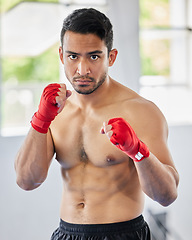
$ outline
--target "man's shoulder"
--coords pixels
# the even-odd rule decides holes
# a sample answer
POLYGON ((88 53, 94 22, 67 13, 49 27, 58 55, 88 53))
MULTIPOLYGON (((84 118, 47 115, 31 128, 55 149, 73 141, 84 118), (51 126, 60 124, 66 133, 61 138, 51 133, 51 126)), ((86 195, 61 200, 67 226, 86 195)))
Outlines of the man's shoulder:
POLYGON ((126 108, 130 111, 133 112, 131 113, 137 117, 141 116, 143 120, 146 119, 152 119, 152 118, 157 120, 158 119, 164 119, 164 116, 162 112, 157 105, 153 102, 145 98, 144 98, 138 94, 134 94, 136 95, 131 97, 133 98, 128 98, 128 99, 124 101, 124 108, 126 108))
POLYGON ((118 100, 121 101, 126 101, 134 99, 138 99, 142 97, 136 92, 130 88, 120 83, 115 80, 111 79, 112 84, 111 85, 111 90, 110 90, 112 97, 113 98, 118 101, 118 100))
POLYGON ((163 113, 155 103, 143 97, 139 94, 126 86, 120 85, 117 89, 117 93, 120 97, 119 98, 119 102, 121 105, 121 110, 122 108, 124 113, 123 115, 129 119, 134 122, 138 122, 137 121, 138 118, 140 123, 141 120, 143 123, 146 122, 150 123, 151 122, 155 122, 155 120, 158 124, 163 123, 161 124, 166 124, 166 120, 163 113))
POLYGON ((141 111, 143 107, 155 108, 157 106, 152 102, 143 97, 135 91, 123 85, 118 85, 120 86, 116 88, 116 93, 119 97, 119 101, 122 101, 123 105, 129 107, 134 106, 132 107, 142 108, 140 109, 141 111))
POLYGON ((116 103, 118 105, 120 104, 122 109, 125 111, 131 112, 131 114, 136 115, 138 114, 141 115, 145 112, 145 113, 149 114, 153 114, 158 113, 162 114, 160 110, 156 105, 156 104, 149 100, 141 96, 140 94, 126 86, 114 81, 114 84, 113 89, 114 89, 113 93, 111 97, 112 101, 116 103))

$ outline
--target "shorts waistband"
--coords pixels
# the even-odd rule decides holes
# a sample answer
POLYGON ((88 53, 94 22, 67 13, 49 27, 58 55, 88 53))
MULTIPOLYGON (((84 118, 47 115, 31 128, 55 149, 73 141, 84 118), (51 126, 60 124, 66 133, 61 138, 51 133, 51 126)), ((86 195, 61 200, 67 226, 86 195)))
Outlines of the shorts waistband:
POLYGON ((128 221, 111 223, 101 224, 75 224, 66 222, 61 219, 60 222, 60 230, 63 232, 70 234, 77 233, 82 234, 80 233, 89 234, 97 234, 102 233, 100 234, 109 233, 129 232, 135 231, 144 227, 145 225, 146 227, 146 223, 142 215, 141 215, 138 217, 128 221))

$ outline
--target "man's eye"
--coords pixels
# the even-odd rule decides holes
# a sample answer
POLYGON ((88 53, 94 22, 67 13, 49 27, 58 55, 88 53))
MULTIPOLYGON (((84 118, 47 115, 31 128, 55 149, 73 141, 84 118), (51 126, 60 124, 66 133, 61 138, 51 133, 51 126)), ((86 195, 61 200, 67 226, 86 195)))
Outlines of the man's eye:
POLYGON ((69 57, 72 61, 73 60, 77 59, 77 55, 69 55, 69 57))
POLYGON ((94 60, 96 60, 100 57, 97 55, 91 55, 91 59, 94 60))

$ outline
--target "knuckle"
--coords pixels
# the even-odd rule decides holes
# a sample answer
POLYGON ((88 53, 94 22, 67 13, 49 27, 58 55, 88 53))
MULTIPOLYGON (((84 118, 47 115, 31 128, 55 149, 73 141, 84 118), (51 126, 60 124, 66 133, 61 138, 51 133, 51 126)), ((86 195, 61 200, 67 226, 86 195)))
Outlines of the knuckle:
POLYGON ((60 84, 61 88, 62 89, 66 89, 66 85, 63 83, 60 84))

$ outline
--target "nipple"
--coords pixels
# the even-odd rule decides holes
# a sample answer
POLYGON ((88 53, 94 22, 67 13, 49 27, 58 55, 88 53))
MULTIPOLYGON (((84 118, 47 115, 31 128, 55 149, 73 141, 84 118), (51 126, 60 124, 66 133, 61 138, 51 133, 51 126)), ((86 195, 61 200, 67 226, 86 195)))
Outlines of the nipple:
POLYGON ((109 163, 115 163, 115 161, 114 157, 107 156, 106 161, 109 163))

